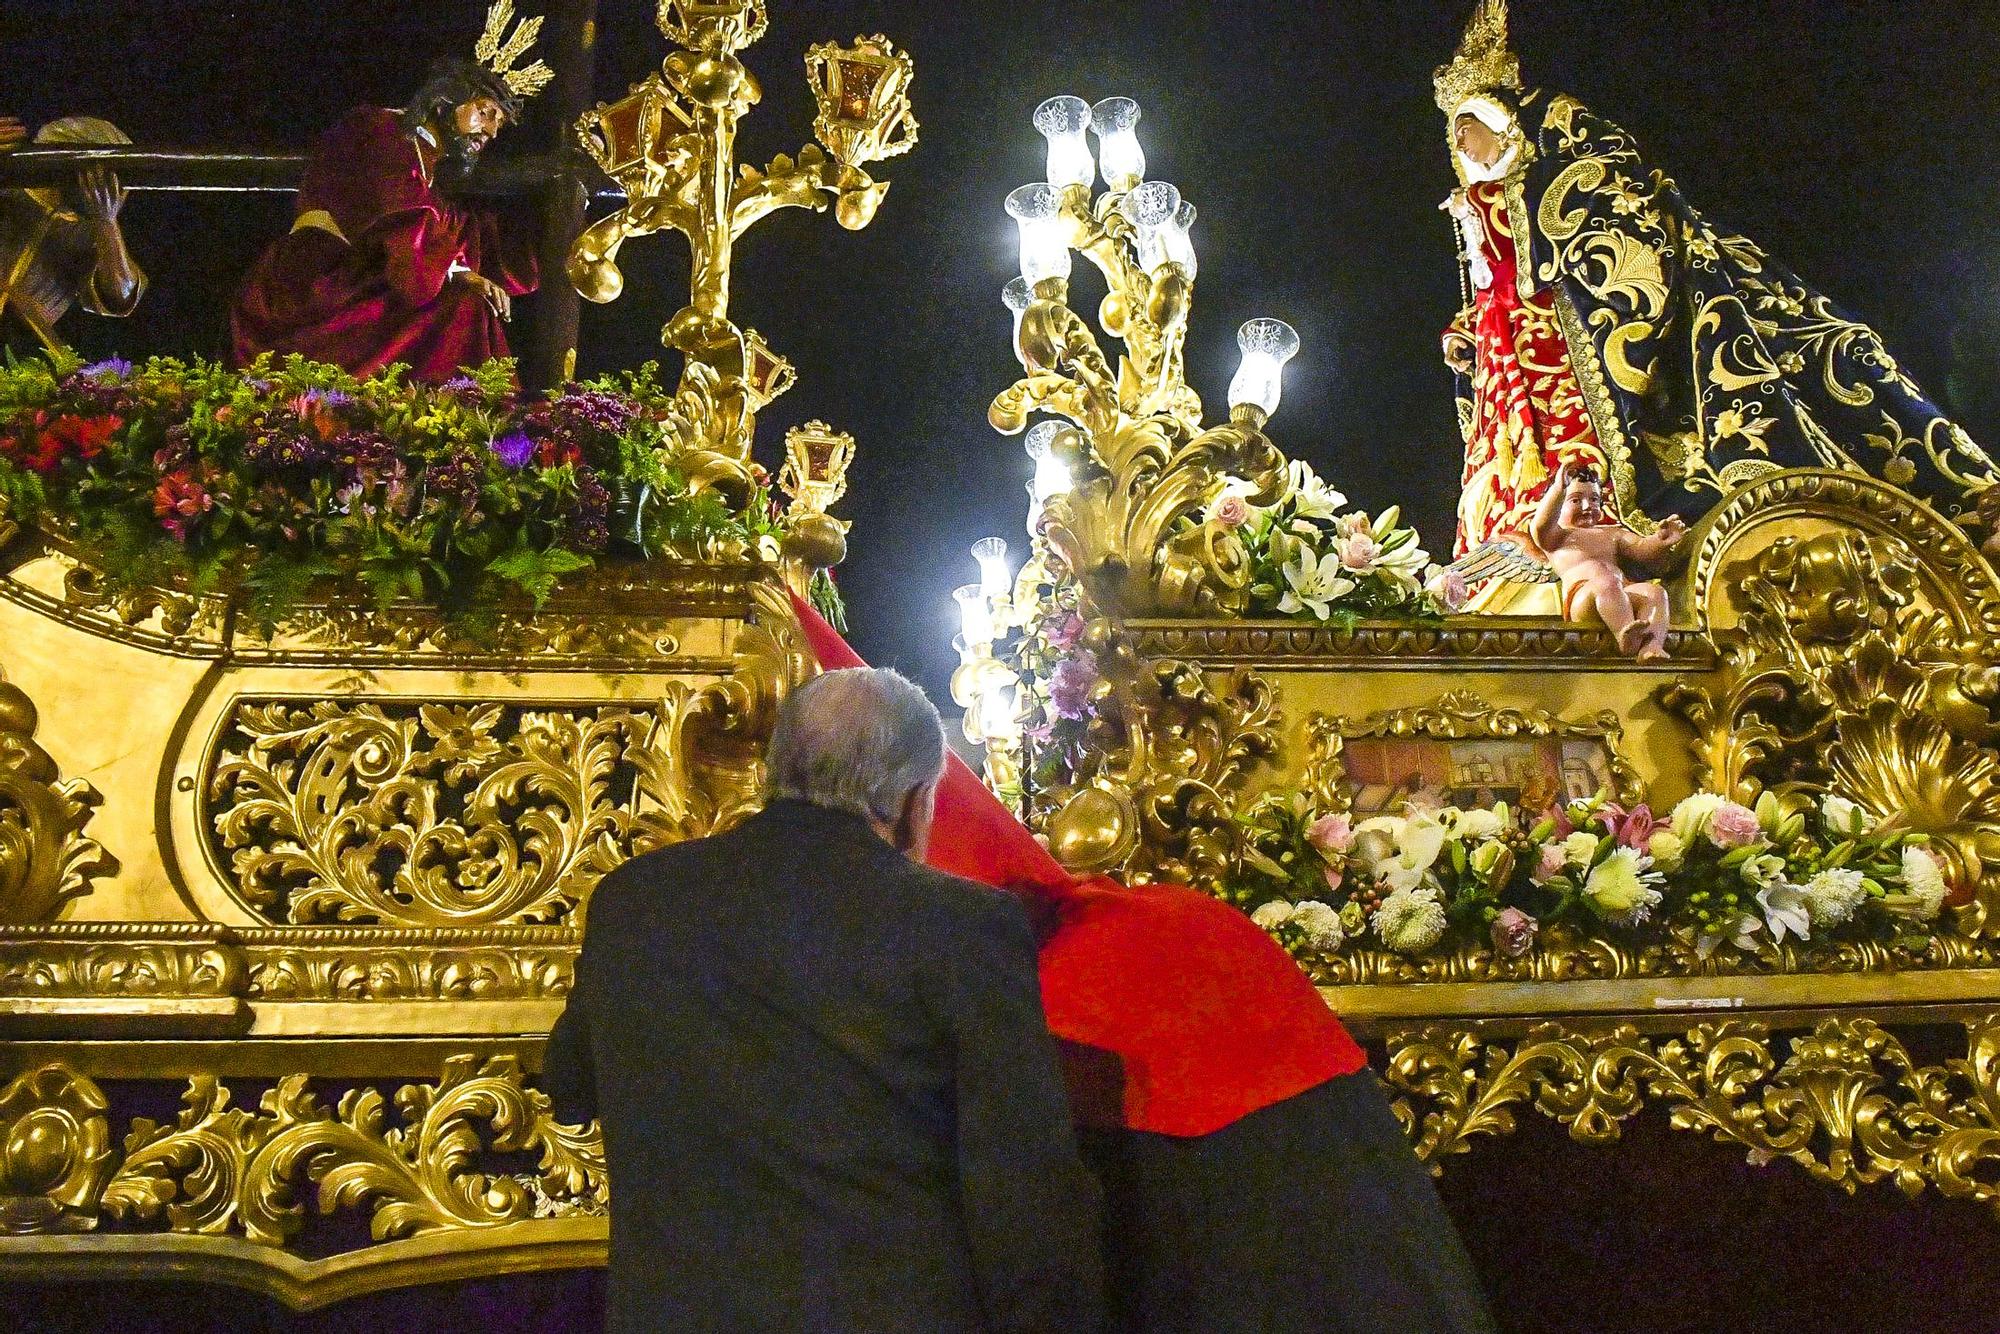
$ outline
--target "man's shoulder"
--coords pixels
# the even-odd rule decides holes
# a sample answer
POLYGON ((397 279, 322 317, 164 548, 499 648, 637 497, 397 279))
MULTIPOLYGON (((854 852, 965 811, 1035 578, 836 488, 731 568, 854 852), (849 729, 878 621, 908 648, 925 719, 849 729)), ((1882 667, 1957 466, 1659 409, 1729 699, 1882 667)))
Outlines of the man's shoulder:
POLYGON ((943 930, 1013 933, 1017 928, 1025 932, 1029 918, 1025 906, 1015 894, 912 862, 903 875, 909 892, 928 910, 923 914, 943 930))

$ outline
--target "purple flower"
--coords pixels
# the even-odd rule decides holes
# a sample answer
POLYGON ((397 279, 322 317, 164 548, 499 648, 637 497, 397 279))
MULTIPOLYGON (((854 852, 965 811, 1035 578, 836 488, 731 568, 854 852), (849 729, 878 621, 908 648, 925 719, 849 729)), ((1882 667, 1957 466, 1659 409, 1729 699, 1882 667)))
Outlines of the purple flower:
POLYGON ((614 394, 587 390, 560 394, 551 401, 551 410, 560 425, 572 431, 583 427, 611 436, 621 435, 638 414, 639 408, 635 402, 614 394))
POLYGON ((578 466, 575 473, 577 494, 569 513, 569 542, 584 551, 603 551, 608 544, 611 495, 594 472, 585 467, 578 466))
POLYGON ((1046 638, 1049 645, 1056 650, 1066 652, 1079 641, 1085 628, 1085 621, 1075 613, 1071 613, 1055 623, 1046 631, 1046 638))
POLYGON ((92 378, 124 379, 132 374, 134 367, 132 362, 118 357, 113 357, 83 366, 77 374, 92 378))
POLYGON ((517 429, 492 440, 490 448, 504 466, 510 469, 519 469, 526 465, 532 456, 535 448, 533 440, 523 431, 517 429))
POLYGON ((438 386, 441 391, 451 394, 476 394, 479 390, 478 383, 471 376, 459 375, 446 380, 438 386))
POLYGON ((332 456, 332 451, 312 435, 300 430, 268 429, 244 445, 245 460, 255 466, 272 469, 291 467, 314 467, 326 463, 332 456))
POLYGON ((445 459, 429 466, 425 471, 424 481, 428 492, 451 505, 461 525, 476 523, 478 517, 477 504, 481 496, 484 474, 480 459, 470 450, 456 449, 445 459))
POLYGON ((1088 716, 1090 711, 1090 694, 1100 678, 1094 662, 1085 655, 1066 658, 1056 665, 1050 681, 1050 700, 1060 718, 1079 720, 1088 716))

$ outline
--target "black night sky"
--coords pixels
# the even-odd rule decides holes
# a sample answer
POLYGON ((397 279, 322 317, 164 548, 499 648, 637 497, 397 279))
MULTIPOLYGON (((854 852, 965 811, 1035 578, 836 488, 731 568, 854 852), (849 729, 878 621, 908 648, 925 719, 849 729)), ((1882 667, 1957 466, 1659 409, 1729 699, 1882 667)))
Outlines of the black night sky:
MULTIPOLYGON (((948 591, 974 573, 965 547, 987 532, 1020 537, 1028 460, 984 424, 985 406, 1013 372, 999 290, 1014 270, 1013 230, 999 206, 1010 187, 1041 175, 1041 144, 1027 117, 1046 95, 1135 96, 1153 178, 1174 181, 1199 207, 1200 284, 1188 358, 1195 384, 1219 417, 1241 320, 1266 313, 1291 321, 1304 337, 1272 435, 1370 509, 1401 502, 1436 551, 1448 546, 1459 447, 1436 336, 1458 301, 1450 233, 1435 205, 1453 184, 1429 73, 1452 49, 1469 3, 1241 0, 1218 4, 774 0, 770 34, 746 56, 767 94, 743 128, 742 155, 759 163, 808 139, 812 109, 800 61, 811 42, 880 31, 915 54, 922 146, 878 173, 894 184, 873 227, 857 234, 796 210, 768 220, 741 243, 733 314, 798 363, 801 382, 762 421, 767 464, 788 425, 819 417, 856 433, 861 445, 844 513, 858 522, 842 577, 863 654, 914 673, 941 698, 955 618, 948 591)), ((1989 6, 1957 0, 1683 0, 1659 5, 1517 0, 1516 41, 1531 81, 1571 92, 1628 129, 1710 217, 1751 236, 1881 331, 1904 364, 1989 444, 2000 439, 2000 234, 2000 31, 1989 6)), ((104 114, 146 146, 298 150, 351 103, 398 103, 433 55, 469 47, 481 25, 483 0, 139 4, 129 0, 9 0, 0 27, 12 77, 0 104, 35 123, 68 113, 104 114)), ((90 353, 219 352, 228 296, 259 247, 289 223, 288 196, 137 194, 124 219, 155 287, 140 315, 123 326, 74 317, 68 332, 90 353)), ((626 297, 585 313, 583 370, 633 364, 657 353, 657 328, 685 297, 685 248, 671 235, 628 248, 626 297)), ((665 54, 648 0, 602 0, 597 96, 618 95, 665 54)), ((548 144, 556 129, 544 114, 500 142, 518 149, 548 144)))

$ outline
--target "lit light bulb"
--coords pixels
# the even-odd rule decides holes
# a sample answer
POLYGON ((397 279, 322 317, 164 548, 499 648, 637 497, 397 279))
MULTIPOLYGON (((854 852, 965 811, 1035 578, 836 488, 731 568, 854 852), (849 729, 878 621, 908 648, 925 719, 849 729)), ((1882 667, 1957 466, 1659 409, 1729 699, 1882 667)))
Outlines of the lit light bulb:
POLYGON ((1097 171, 1087 136, 1093 117, 1089 104, 1074 96, 1060 96, 1046 100, 1037 107, 1033 119, 1034 126, 1047 140, 1047 184, 1058 189, 1074 185, 1089 186, 1097 171))
POLYGON ((997 683, 988 688, 978 701, 979 729, 987 739, 1005 741, 1013 739, 1018 730, 1019 684, 997 683))
POLYGON ((1190 280, 1196 276, 1197 258, 1191 238, 1191 230, 1196 217, 1196 207, 1183 197, 1172 220, 1162 226, 1160 235, 1165 248, 1167 261, 1181 265, 1190 280))
POLYGON ((1145 155, 1135 132, 1141 115, 1139 105, 1130 98, 1114 97, 1099 101, 1091 110, 1091 126, 1099 141, 1098 166, 1106 187, 1115 190, 1129 190, 1145 178, 1145 155))
POLYGON ((1277 410, 1281 397, 1283 367, 1299 352, 1300 340, 1293 328, 1279 319, 1260 318, 1247 321, 1239 330, 1238 341, 1242 354, 1241 365, 1231 383, 1228 398, 1231 407, 1253 406, 1261 410, 1267 420, 1277 410))
POLYGON ((1182 202, 1179 190, 1168 182, 1152 181, 1137 185, 1120 201, 1120 210, 1132 225, 1135 232, 1135 247, 1142 267, 1150 274, 1170 259, 1164 233, 1173 223, 1182 202))
POLYGON ((988 598, 982 586, 977 583, 956 588, 953 595, 960 607, 963 638, 968 648, 975 652, 991 645, 995 633, 988 598))
POLYGON ((1038 508, 1048 500, 1071 489, 1072 482, 1067 465, 1055 452, 1053 443, 1061 428, 1055 421, 1042 421, 1029 430, 1025 444, 1026 452, 1036 465, 1032 489, 1033 500, 1038 508))
POLYGON ((1007 562, 1008 547, 1003 538, 989 537, 974 544, 971 551, 981 570, 981 588, 988 598, 1000 598, 1007 594, 1011 585, 1011 577, 1007 562))
POLYGON ((1071 271, 1068 226, 1062 217, 1059 192, 1046 183, 1033 183, 1014 190, 1006 199, 1006 211, 1016 222, 1019 230, 1021 274, 1031 288, 1050 278, 1068 279, 1071 271))

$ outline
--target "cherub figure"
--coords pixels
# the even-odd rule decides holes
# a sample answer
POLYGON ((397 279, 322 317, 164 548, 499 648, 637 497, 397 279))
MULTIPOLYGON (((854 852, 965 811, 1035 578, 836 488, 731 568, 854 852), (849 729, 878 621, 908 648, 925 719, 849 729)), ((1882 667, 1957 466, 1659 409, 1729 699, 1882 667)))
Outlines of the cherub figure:
POLYGON ((1669 516, 1652 536, 1642 536, 1605 514, 1600 481, 1593 470, 1565 462, 1535 511, 1530 536, 1545 554, 1560 581, 1564 619, 1581 622, 1593 608, 1616 639, 1621 651, 1643 663, 1665 659, 1670 607, 1665 589, 1652 580, 1629 581, 1629 573, 1648 575, 1662 572, 1687 533, 1679 517, 1669 516))

